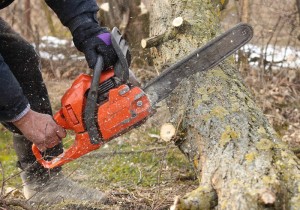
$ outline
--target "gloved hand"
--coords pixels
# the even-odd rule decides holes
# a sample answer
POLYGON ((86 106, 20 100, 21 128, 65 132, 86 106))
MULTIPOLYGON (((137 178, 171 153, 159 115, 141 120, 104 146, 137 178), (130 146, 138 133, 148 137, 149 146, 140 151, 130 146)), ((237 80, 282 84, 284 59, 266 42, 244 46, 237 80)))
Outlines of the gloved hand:
POLYGON ((66 137, 66 132, 61 126, 57 125, 53 119, 50 115, 44 114, 39 113, 32 110, 28 110, 30 111, 20 119, 16 121, 12 122, 22 133, 25 137, 37 146, 40 151, 44 151, 48 148, 51 148, 60 143, 62 138, 66 137))
POLYGON ((108 30, 105 28, 94 22, 83 24, 76 28, 76 30, 72 32, 73 38, 74 43, 77 49, 85 54, 86 61, 91 69, 94 69, 98 55, 100 54, 103 58, 104 62, 104 69, 114 65, 118 59, 116 54, 111 43, 111 36, 108 30))

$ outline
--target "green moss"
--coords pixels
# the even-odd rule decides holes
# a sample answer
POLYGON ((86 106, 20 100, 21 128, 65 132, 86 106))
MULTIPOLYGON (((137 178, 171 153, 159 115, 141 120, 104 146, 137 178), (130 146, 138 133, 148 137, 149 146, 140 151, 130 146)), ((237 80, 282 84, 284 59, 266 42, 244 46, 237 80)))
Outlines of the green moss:
POLYGON ((210 70, 207 74, 208 77, 218 77, 225 80, 230 79, 228 76, 228 75, 225 74, 223 70, 219 69, 212 69, 214 70, 210 70))
POLYGON ((238 139, 239 135, 238 133, 233 130, 230 126, 226 126, 225 130, 221 135, 219 142, 220 145, 223 146, 224 146, 232 140, 234 140, 238 139))
POLYGON ((274 147, 274 143, 268 139, 264 138, 263 138, 259 140, 260 141, 255 144, 255 145, 257 149, 262 150, 269 150, 274 147))
POLYGON ((266 131, 264 127, 262 126, 260 126, 257 130, 258 133, 261 134, 266 134, 266 131))
MULTIPOLYGON (((122 182, 126 181, 134 185, 140 185, 144 187, 152 186, 157 184, 157 176, 161 166, 161 161, 162 155, 153 155, 153 153, 147 152, 144 153, 128 155, 117 155, 111 158, 110 159, 110 163, 103 166, 99 172, 105 177, 105 180, 114 183, 122 182)), ((172 167, 184 167, 184 164, 188 164, 185 159, 181 154, 172 152, 168 152, 164 160, 167 165, 172 165, 172 167)), ((125 147, 122 148, 125 150, 125 147)), ((127 150, 130 148, 126 148, 127 150)))
POLYGON ((138 135, 137 140, 133 141, 127 141, 124 139, 131 139, 123 136, 122 140, 118 140, 109 142, 107 147, 98 149, 92 157, 86 156, 79 160, 74 161, 68 164, 68 172, 77 169, 84 171, 85 176, 88 176, 88 185, 93 186, 97 186, 104 190, 110 190, 115 187, 119 186, 128 190, 134 190, 136 186, 143 187, 152 187, 157 185, 162 182, 166 182, 170 180, 176 180, 177 176, 181 176, 185 173, 189 177, 192 171, 192 167, 185 156, 176 148, 166 149, 168 148, 147 152, 148 147, 164 147, 160 144, 167 144, 164 142, 153 142, 153 139, 145 135, 150 131, 146 131, 143 135, 138 135), (109 153, 106 157, 100 154, 109 153), (96 158, 98 153, 102 158, 96 158), (136 152, 139 151, 145 151, 146 152, 136 152), (158 143, 161 145, 156 145, 158 143))
POLYGON ((258 135, 259 133, 260 138, 264 139, 268 139, 269 135, 266 130, 263 126, 261 126, 257 129, 258 135))
POLYGON ((209 98, 208 94, 204 94, 203 96, 202 94, 202 101, 210 101, 210 96, 209 98))
POLYGON ((208 121, 211 119, 211 115, 209 114, 205 114, 201 116, 202 119, 207 122, 208 121))
POLYGON ((197 93, 201 94, 202 95, 207 93, 207 89, 205 87, 201 87, 197 89, 197 93))
POLYGON ((276 183, 279 181, 275 178, 277 177, 269 176, 263 176, 262 179, 263 183, 269 185, 271 185, 276 183))
POLYGON ((194 108, 198 108, 202 103, 203 101, 201 99, 197 99, 194 103, 194 108))
POLYGON ((231 110, 232 112, 236 112, 240 110, 240 104, 237 102, 235 102, 231 104, 231 110))
POLYGON ((245 155, 245 160, 246 158, 247 163, 252 163, 255 159, 257 155, 257 153, 256 152, 252 152, 250 153, 249 153, 245 155))
POLYGON ((229 113, 224 107, 220 106, 217 106, 213 108, 210 113, 212 117, 213 116, 221 119, 224 119, 225 116, 229 114, 229 113))
POLYGON ((209 95, 215 92, 218 92, 222 90, 222 86, 216 86, 212 85, 212 86, 201 87, 197 89, 197 93, 201 94, 202 95, 209 95))

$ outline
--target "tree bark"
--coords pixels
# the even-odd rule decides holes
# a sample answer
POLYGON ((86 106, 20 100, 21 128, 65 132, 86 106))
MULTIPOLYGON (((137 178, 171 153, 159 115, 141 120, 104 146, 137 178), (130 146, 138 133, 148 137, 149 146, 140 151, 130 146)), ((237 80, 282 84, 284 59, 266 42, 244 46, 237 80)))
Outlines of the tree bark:
MULTIPOLYGON (((202 72, 192 76, 180 85, 172 96, 168 98, 168 102, 172 116, 171 122, 180 134, 176 139, 175 143, 186 156, 194 166, 199 179, 200 187, 182 197, 177 198, 172 208, 177 209, 271 209, 300 209, 300 179, 299 160, 280 139, 260 109, 256 104, 236 69, 227 60, 215 68, 206 72, 202 72)), ((155 66, 158 69, 175 62, 215 36, 219 31, 218 10, 207 0, 189 0, 185 1, 165 0, 153 0, 150 16, 150 37, 159 36, 172 27, 172 20, 180 16, 191 25, 183 33, 179 33, 173 38, 151 48, 155 66)))

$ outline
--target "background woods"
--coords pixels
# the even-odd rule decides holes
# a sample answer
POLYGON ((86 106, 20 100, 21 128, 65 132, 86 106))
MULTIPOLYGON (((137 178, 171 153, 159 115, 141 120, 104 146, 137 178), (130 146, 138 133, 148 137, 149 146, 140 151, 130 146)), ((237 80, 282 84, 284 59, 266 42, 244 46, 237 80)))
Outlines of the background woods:
MULTIPOLYGON (((216 35, 240 22, 247 22, 254 27, 255 34, 250 44, 244 47, 232 58, 207 74, 200 74, 186 82, 183 89, 178 89, 177 95, 171 97, 167 104, 162 104, 157 114, 140 128, 113 141, 104 148, 66 166, 65 171, 74 179, 88 186, 95 186, 110 193, 111 201, 105 208, 136 209, 168 209, 172 204, 174 208, 189 209, 193 207, 203 209, 214 208, 217 204, 220 209, 231 209, 268 208, 283 209, 292 206, 296 209, 300 205, 299 194, 299 165, 293 155, 291 149, 299 158, 300 150, 300 57, 300 0, 201 0, 197 1, 115 0, 97 0, 100 8, 98 16, 102 25, 120 28, 129 42, 133 56, 132 69, 143 84, 160 73, 163 68, 175 62, 216 35), (184 139, 184 143, 165 142, 161 139, 159 131, 164 122, 171 122, 176 126, 180 138, 184 139), (180 33, 170 36, 164 35, 173 28, 172 21, 179 17, 183 18, 185 25, 180 33), (141 41, 158 36, 165 38, 148 47, 141 47, 141 41), (235 116, 230 110, 244 110, 235 116), (281 139, 288 143, 289 149, 280 143, 281 139), (212 114, 207 113, 215 113, 215 118, 211 120, 212 114), (277 139, 274 144, 268 139, 277 139), (177 148, 178 144, 184 156, 177 148)), ((54 111, 58 110, 60 98, 76 76, 81 72, 90 73, 82 54, 75 49, 70 34, 44 2, 39 0, 16 0, 13 4, 0 12, 0 16, 34 45, 41 58, 43 75, 46 81, 54 111)), ((14 166, 15 158, 9 133, 1 127, 0 136, 0 166, 2 185, 0 192, 0 205, 18 206, 29 209, 22 201, 16 203, 12 202, 22 197, 20 192, 21 186, 17 171, 14 166)), ((76 207, 90 209, 100 209, 104 207, 88 207, 83 204, 64 204, 63 208, 72 210, 76 207)), ((69 134, 67 144, 73 137, 69 134)), ((59 205, 52 208, 62 209, 59 205)))

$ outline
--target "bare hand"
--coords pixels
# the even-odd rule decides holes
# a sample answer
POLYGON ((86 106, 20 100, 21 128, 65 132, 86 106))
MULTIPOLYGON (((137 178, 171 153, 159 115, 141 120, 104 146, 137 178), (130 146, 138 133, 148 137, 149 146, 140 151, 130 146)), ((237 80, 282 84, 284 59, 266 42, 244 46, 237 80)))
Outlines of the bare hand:
POLYGON ((48 148, 51 148, 60 143, 62 138, 66 137, 66 131, 60 126, 56 124, 56 123, 51 116, 47 114, 43 114, 30 110, 26 115, 19 120, 12 123, 23 133, 25 137, 36 145, 40 151, 44 151, 48 148))

